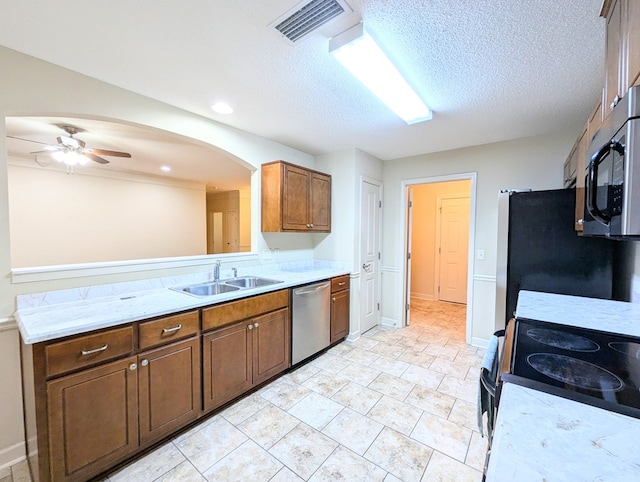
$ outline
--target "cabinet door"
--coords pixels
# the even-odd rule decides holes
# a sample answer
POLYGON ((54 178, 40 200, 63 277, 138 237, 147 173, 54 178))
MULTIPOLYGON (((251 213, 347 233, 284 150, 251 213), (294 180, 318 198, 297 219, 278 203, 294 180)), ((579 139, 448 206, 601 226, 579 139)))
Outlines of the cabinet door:
POLYGON ((285 164, 283 168, 283 197, 282 204, 283 208, 282 219, 282 229, 289 230, 308 230, 307 225, 311 222, 308 220, 309 210, 309 182, 308 180, 309 172, 305 169, 290 165, 285 164))
POLYGON ((204 410, 209 411, 240 395, 252 387, 252 362, 253 356, 252 337, 253 324, 246 321, 203 335, 203 370, 204 410))
POLYGON ((637 0, 627 0, 626 28, 627 36, 626 40, 627 48, 627 61, 628 83, 628 87, 639 85, 640 81, 640 2, 637 0))
POLYGON ((254 342, 253 347, 254 351, 253 362, 253 384, 257 385, 290 367, 290 353, 291 349, 289 309, 283 309, 252 319, 254 342))
POLYGON ((320 173, 310 172, 310 208, 309 221, 311 225, 311 229, 315 231, 331 231, 331 177, 320 173))
POLYGON ((577 232, 583 232, 583 226, 585 195, 585 177, 587 146, 588 137, 587 136, 588 127, 585 127, 577 142, 575 158, 577 166, 576 189, 575 221, 574 228, 577 232))
POLYGON ((138 445, 137 374, 135 357, 131 357, 90 369, 52 381, 47 383, 47 393, 51 465, 51 479, 57 481, 86 480, 110 467, 136 449, 138 445))
POLYGON ((201 407, 200 396, 200 353, 199 336, 190 339, 159 348, 138 355, 140 436, 141 445, 156 440, 195 419, 199 415, 201 407))
POLYGON ((330 326, 330 343, 333 343, 347 336, 349 332, 349 311, 350 291, 348 290, 332 293, 331 303, 330 326))
POLYGON ((615 0, 610 8, 607 16, 606 37, 606 72, 604 93, 603 100, 603 117, 607 118, 612 109, 612 104, 617 96, 622 96, 620 84, 621 78, 621 42, 622 10, 621 6, 622 0, 615 0))

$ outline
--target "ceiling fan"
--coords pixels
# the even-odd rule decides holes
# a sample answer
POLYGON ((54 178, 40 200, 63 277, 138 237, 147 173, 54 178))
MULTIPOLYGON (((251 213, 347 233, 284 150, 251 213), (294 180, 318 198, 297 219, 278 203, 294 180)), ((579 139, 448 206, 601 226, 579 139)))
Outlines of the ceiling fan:
POLYGON ((57 137, 57 145, 50 144, 42 142, 8 135, 9 138, 46 145, 45 149, 39 151, 31 152, 31 154, 36 154, 49 153, 58 161, 71 166, 78 164, 84 165, 90 160, 102 164, 108 164, 110 161, 100 156, 109 156, 127 158, 132 158, 130 153, 94 148, 86 148, 86 142, 73 136, 84 130, 75 126, 65 125, 58 126, 63 129, 69 136, 62 135, 57 137))

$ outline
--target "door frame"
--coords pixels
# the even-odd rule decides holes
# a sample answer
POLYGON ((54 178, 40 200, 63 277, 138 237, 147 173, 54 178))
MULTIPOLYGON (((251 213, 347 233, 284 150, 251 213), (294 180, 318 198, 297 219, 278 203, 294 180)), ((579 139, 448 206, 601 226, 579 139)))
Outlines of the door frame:
POLYGON ((477 190, 477 172, 463 173, 405 180, 401 180, 401 197, 399 219, 400 219, 399 240, 398 245, 403 246, 403 261, 400 266, 400 277, 403 281, 398 289, 398 295, 401 303, 399 320, 401 327, 407 326, 407 311, 406 307, 409 294, 406 279, 407 271, 408 246, 407 242, 408 232, 407 214, 408 204, 408 187, 423 184, 438 183, 451 181, 470 180, 470 205, 467 286, 466 333, 465 337, 467 343, 471 343, 473 303, 473 279, 475 256, 475 237, 477 190))
MULTIPOLYGON (((436 257, 434 265, 434 289, 440 286, 440 269, 441 253, 439 249, 442 243, 441 236, 441 223, 442 211, 441 213, 442 201, 445 199, 458 199, 462 198, 469 199, 469 205, 470 203, 470 194, 465 193, 461 194, 454 194, 443 196, 437 196, 436 201, 435 235, 436 239, 436 257)), ((438 288, 434 293, 436 301, 440 301, 440 292, 438 288)))
MULTIPOLYGON (((362 284, 362 277, 361 273, 363 261, 362 260, 362 205, 363 185, 365 182, 378 187, 379 198, 381 206, 378 210, 379 225, 378 234, 378 249, 380 254, 382 251, 382 242, 383 226, 382 205, 384 204, 383 193, 383 184, 380 180, 360 175, 359 185, 358 214, 357 247, 357 253, 358 281, 362 284)), ((378 304, 381 304, 382 288, 382 259, 377 259, 378 267, 376 272, 377 284, 377 291, 376 296, 378 304)), ((361 330, 360 317, 362 313, 362 298, 360 298, 357 308, 358 329, 357 336, 361 335, 361 330)), ((381 315, 381 310, 377 310, 377 321, 376 325, 380 325, 381 315)))

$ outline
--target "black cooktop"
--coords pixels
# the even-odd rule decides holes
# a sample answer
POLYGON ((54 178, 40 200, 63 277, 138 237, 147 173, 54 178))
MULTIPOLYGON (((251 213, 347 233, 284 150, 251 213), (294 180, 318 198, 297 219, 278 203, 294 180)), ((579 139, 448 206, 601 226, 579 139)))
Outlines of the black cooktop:
POLYGON ((511 364, 511 374, 502 374, 502 380, 518 383, 561 396, 640 418, 640 338, 520 318, 516 322, 511 364))

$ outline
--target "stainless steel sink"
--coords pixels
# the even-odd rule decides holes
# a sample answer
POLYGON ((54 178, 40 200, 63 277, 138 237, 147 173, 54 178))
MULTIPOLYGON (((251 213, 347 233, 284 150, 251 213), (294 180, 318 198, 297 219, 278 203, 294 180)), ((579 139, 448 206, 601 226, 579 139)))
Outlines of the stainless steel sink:
POLYGON ((193 295, 200 296, 210 296, 230 292, 236 291, 240 289, 239 287, 226 284, 218 282, 212 282, 214 283, 209 283, 193 285, 182 288, 182 291, 193 295))
POLYGON ((176 291, 183 292, 195 296, 204 297, 217 295, 237 291, 243 289, 247 289, 268 286, 273 284, 282 283, 283 281, 264 278, 253 276, 244 276, 231 279, 201 283, 185 286, 170 288, 176 291))
POLYGON ((241 288, 251 288, 268 286, 274 284, 281 283, 284 281, 275 280, 264 278, 252 276, 244 276, 227 280, 223 280, 225 284, 241 288))

